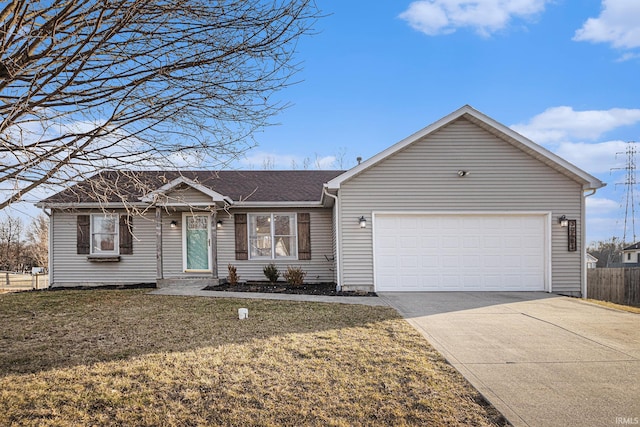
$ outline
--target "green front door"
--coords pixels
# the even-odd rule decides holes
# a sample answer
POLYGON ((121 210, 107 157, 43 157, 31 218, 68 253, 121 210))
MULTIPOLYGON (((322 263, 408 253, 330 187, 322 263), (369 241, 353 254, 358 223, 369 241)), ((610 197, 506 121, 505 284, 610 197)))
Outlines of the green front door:
POLYGON ((210 261, 211 257, 210 246, 210 215, 185 215, 184 245, 185 249, 185 271, 210 271, 210 261))

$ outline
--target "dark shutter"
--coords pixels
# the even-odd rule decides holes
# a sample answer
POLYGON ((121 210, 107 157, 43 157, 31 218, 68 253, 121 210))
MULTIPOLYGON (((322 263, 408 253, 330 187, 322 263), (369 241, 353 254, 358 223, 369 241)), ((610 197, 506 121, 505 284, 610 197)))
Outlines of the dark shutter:
POLYGON ((90 254, 90 215, 77 215, 77 254, 90 254))
POLYGON ((234 214, 235 232, 235 260, 248 260, 248 249, 247 226, 247 214, 234 214))
POLYGON ((310 224, 310 213, 298 213, 297 217, 298 239, 298 260, 311 260, 311 247, 310 224))
POLYGON ((119 251, 120 255, 129 255, 133 254, 133 242, 131 217, 126 215, 121 215, 119 219, 119 251))

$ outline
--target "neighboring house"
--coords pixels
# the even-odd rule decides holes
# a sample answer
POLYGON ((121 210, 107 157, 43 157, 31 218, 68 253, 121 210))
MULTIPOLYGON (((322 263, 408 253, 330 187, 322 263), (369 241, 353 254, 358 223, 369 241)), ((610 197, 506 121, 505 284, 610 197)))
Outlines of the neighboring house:
POLYGON ((51 211, 51 238, 50 279, 53 286, 152 283, 214 283, 227 276, 227 265, 235 265, 241 280, 264 280, 263 267, 274 262, 282 271, 288 266, 301 266, 307 273, 307 282, 335 281, 344 290, 392 291, 545 291, 584 297, 586 280, 585 243, 585 199, 604 183, 467 105, 347 171, 274 171, 104 172, 42 201, 38 205, 51 211), (101 183, 105 179, 125 190, 126 201, 143 213, 124 210, 121 198, 106 191, 101 183), (140 181, 156 190, 148 193, 140 192, 140 181))
POLYGON ((587 267, 588 269, 597 268, 597 266, 598 258, 595 257, 589 253, 587 253, 586 256, 586 261, 587 267))
POLYGON ((636 264, 640 263, 640 241, 623 249, 623 264, 636 264))

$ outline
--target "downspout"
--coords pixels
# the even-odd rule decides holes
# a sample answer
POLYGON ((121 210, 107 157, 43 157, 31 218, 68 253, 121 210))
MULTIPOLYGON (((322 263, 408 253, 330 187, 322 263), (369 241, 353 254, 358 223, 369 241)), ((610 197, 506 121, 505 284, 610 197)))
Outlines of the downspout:
POLYGON ((336 290, 340 292, 342 288, 341 279, 342 272, 341 271, 341 261, 340 250, 341 246, 340 235, 340 224, 339 220, 340 214, 340 201, 338 196, 333 195, 328 192, 326 187, 323 187, 324 194, 334 199, 335 202, 334 207, 334 225, 336 244, 335 262, 336 274, 336 290))
POLYGON ((53 280, 54 275, 53 264, 52 257, 53 259, 53 250, 52 246, 53 240, 53 215, 52 217, 53 212, 47 212, 45 205, 41 209, 44 214, 48 216, 49 220, 48 233, 48 249, 47 270, 49 280, 48 281, 48 288, 54 283, 54 278, 53 280))
POLYGON ((581 251, 581 255, 582 289, 582 298, 587 300, 587 279, 586 256, 586 198, 591 196, 596 193, 597 189, 589 189, 592 191, 588 194, 584 193, 581 202, 581 234, 582 238, 581 251))

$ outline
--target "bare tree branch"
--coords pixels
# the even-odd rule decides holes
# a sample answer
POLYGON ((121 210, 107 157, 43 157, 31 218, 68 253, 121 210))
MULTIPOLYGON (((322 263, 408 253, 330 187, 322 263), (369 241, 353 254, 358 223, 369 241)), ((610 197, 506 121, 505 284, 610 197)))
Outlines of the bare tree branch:
POLYGON ((312 0, 233 0, 223 1, 195 0, 11 0, 0 11, 0 210, 19 200, 28 192, 40 187, 66 185, 103 169, 220 167, 253 145, 251 136, 256 129, 270 124, 270 118, 286 106, 273 98, 275 93, 289 84, 298 67, 294 59, 296 43, 319 15, 312 0))

